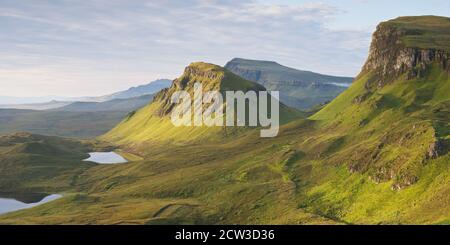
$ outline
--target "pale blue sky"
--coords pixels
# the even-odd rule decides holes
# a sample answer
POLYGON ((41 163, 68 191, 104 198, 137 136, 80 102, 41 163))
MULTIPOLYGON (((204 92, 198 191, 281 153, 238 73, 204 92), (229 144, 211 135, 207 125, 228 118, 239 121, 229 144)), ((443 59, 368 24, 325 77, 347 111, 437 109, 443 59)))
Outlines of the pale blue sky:
POLYGON ((32 1, 0 0, 0 95, 19 96, 34 96, 55 95, 68 96, 101 95, 144 83, 159 78, 175 78, 181 74, 185 66, 194 61, 204 61, 223 65, 233 57, 272 60, 295 68, 336 75, 355 76, 365 60, 372 33, 378 22, 405 15, 450 15, 450 2, 445 0, 418 1, 357 0, 315 1, 293 0, 263 0, 259 1, 245 0, 186 0, 180 1, 104 0, 78 1, 74 0, 50 0, 32 1))
MULTIPOLYGON (((377 24, 381 21, 395 18, 399 16, 428 15, 450 16, 450 1, 446 0, 322 0, 320 1, 316 1, 335 7, 341 11, 341 13, 337 14, 331 23, 327 26, 334 29, 360 29, 364 30, 368 28, 375 28, 377 24)), ((265 0, 261 2, 270 3, 293 4, 306 4, 312 2, 307 0, 265 0)))

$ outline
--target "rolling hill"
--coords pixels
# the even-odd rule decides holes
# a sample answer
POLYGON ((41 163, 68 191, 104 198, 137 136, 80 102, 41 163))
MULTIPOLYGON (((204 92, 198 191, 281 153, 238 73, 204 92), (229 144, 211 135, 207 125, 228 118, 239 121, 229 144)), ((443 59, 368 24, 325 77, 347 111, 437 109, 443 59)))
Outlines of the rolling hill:
POLYGON ((25 193, 30 192, 45 193, 67 189, 71 184, 72 179, 84 170, 94 165, 91 163, 80 161, 89 155, 85 153, 91 148, 90 144, 70 139, 32 134, 24 132, 0 136, 0 188, 2 192, 15 193, 25 193), (40 188, 39 186, 45 186, 45 188, 40 188))
POLYGON ((347 88, 352 82, 353 78, 349 77, 341 77, 325 75, 307 71, 298 70, 284 66, 272 61, 253 60, 238 58, 234 58, 225 65, 225 68, 238 75, 244 78, 258 83, 264 86, 269 90, 280 91, 280 100, 287 105, 303 110, 308 109, 323 103, 330 101, 347 88))
MULTIPOLYGON (((315 114, 308 117, 287 121, 281 128, 278 136, 273 138, 260 138, 259 130, 250 128, 227 137, 210 130, 175 129, 162 115, 170 108, 163 104, 175 87, 164 90, 156 96, 154 102, 132 114, 111 131, 100 138, 128 153, 141 156, 134 161, 117 165, 71 165, 64 156, 76 161, 87 151, 96 147, 99 142, 84 142, 38 136, 0 138, 0 167, 7 167, 11 174, 0 184, 0 191, 33 189, 40 192, 65 194, 63 198, 34 208, 1 215, 0 223, 5 224, 450 224, 450 97, 450 55, 443 43, 439 41, 442 29, 450 29, 450 18, 430 16, 400 17, 381 23, 374 33, 369 55, 363 69, 349 88, 315 114), (28 182, 15 182, 39 169, 43 161, 53 172, 50 185, 45 179, 32 179, 28 182), (60 168, 47 161, 29 159, 36 155, 45 157, 49 155, 61 157, 65 164, 60 168), (74 179, 73 171, 79 171, 74 179)), ((206 63, 193 63, 172 86, 185 86, 195 81, 201 81, 216 87, 225 85, 241 89, 263 89, 259 85, 228 74, 223 68, 206 63)))

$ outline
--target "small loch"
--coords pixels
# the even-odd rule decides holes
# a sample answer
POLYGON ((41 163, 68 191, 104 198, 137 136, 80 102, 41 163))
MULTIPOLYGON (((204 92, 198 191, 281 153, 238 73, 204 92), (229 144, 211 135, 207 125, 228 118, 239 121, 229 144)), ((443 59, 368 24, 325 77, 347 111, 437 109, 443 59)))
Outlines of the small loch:
POLYGON ((15 211, 34 207, 48 202, 53 201, 62 197, 62 195, 56 194, 38 194, 32 193, 24 194, 10 195, 12 194, 2 195, 0 192, 0 214, 3 214, 15 211))
POLYGON ((124 163, 128 162, 125 158, 118 154, 114 152, 93 152, 89 153, 89 158, 83 160, 83 161, 87 161, 94 162, 100 164, 117 164, 124 163))

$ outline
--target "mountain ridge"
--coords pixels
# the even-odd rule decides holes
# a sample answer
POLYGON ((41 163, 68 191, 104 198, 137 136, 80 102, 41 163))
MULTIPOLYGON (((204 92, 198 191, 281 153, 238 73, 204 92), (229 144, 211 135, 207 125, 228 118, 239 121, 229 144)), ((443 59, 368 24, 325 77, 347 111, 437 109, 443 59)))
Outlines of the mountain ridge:
POLYGON ((272 61, 252 60, 240 58, 235 58, 225 64, 225 68, 238 75, 244 78, 258 83, 270 90, 280 91, 280 101, 286 104, 302 110, 309 109, 320 104, 325 103, 331 100, 348 87, 354 78, 348 77, 342 77, 325 75, 308 71, 299 70, 278 64, 277 62, 272 61))
POLYGON ((71 103, 82 102, 104 102, 115 99, 124 99, 157 93, 162 89, 170 86, 172 80, 166 79, 159 79, 149 83, 129 88, 126 90, 116 92, 111 94, 100 96, 71 97, 54 96, 36 97, 25 98, 0 96, 0 108, 7 109, 24 109, 39 110, 56 109, 71 103), (14 103, 8 103, 8 101, 12 102, 14 103))
POLYGON ((84 112, 91 111, 124 111, 129 112, 138 109, 147 104, 153 99, 153 93, 148 95, 143 95, 135 97, 127 98, 123 98, 113 99, 102 102, 74 102, 64 106, 52 110, 54 111, 80 111, 78 112, 86 111, 84 112))
POLYGON ((98 97, 94 97, 94 98, 98 98, 93 102, 102 102, 114 99, 123 99, 135 97, 139 97, 145 95, 154 94, 167 87, 169 87, 172 81, 168 79, 158 79, 149 83, 129 88, 129 89, 121 91, 108 95, 98 97))

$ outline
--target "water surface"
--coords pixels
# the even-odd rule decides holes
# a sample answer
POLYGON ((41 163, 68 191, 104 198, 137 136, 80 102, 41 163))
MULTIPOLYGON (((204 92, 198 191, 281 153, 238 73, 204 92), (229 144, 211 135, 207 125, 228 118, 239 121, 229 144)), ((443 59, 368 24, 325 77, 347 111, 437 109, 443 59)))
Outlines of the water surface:
POLYGON ((127 160, 118 154, 114 152, 93 152, 89 153, 90 157, 82 161, 89 161, 101 164, 113 164, 124 163, 128 162, 127 160))
POLYGON ((2 195, 0 192, 0 214, 8 213, 10 212, 33 207, 52 201, 58 199, 62 197, 62 195, 56 194, 50 194, 52 195, 44 194, 31 193, 23 194, 24 193, 18 194, 16 198, 15 195, 8 194, 2 195))

